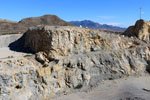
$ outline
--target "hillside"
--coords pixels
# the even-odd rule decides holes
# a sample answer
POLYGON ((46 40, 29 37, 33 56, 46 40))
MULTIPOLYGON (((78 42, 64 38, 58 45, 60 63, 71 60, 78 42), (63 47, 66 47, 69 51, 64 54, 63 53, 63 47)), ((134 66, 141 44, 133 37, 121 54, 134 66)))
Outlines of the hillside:
POLYGON ((71 24, 67 22, 66 22, 55 15, 43 15, 45 16, 37 17, 32 17, 23 19, 17 23, 27 26, 25 27, 29 27, 39 25, 43 25, 58 26, 72 26, 72 24, 71 24))
POLYGON ((10 21, 2 19, 0 19, 0 34, 5 34, 14 33, 18 33, 22 32, 21 33, 26 31, 29 27, 33 26, 42 25, 57 26, 71 26, 73 25, 61 19, 55 15, 45 15, 43 16, 37 17, 33 17, 22 19, 21 21, 17 22, 10 21))
POLYGON ((77 26, 79 26, 81 25, 83 27, 87 27, 93 29, 104 29, 114 31, 121 31, 122 32, 126 30, 126 28, 123 28, 115 26, 104 24, 99 24, 99 23, 88 20, 85 20, 81 21, 71 21, 69 22, 77 26))

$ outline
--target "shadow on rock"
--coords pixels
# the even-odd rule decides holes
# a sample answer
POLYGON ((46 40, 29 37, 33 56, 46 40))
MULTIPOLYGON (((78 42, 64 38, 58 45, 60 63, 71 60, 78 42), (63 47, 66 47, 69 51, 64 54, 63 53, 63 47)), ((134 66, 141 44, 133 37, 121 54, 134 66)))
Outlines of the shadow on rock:
POLYGON ((9 43, 9 46, 8 46, 10 50, 18 52, 29 53, 35 54, 33 53, 36 53, 32 51, 28 48, 25 48, 24 45, 25 41, 25 37, 26 33, 24 33, 24 35, 20 38, 14 42, 13 41, 10 45, 9 43))
POLYGON ((146 66, 146 70, 150 75, 150 61, 148 59, 147 63, 148 65, 146 66))
POLYGON ((123 98, 119 100, 146 100, 140 97, 129 97, 127 98, 123 98))

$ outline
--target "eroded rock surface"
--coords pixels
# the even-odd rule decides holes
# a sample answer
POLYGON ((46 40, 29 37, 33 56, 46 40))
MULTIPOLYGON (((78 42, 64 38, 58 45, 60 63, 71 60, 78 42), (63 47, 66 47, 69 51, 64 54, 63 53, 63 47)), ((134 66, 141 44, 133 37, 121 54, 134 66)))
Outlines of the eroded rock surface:
POLYGON ((140 39, 145 41, 148 42, 150 41, 150 22, 149 21, 145 21, 141 19, 142 20, 138 20, 134 26, 130 26, 123 34, 129 36, 135 36, 140 39))
POLYGON ((59 94, 65 94, 69 93, 73 90, 83 89, 84 90, 97 86, 102 80, 110 80, 130 75, 140 75, 148 73, 150 70, 150 46, 144 42, 139 40, 135 38, 130 38, 110 33, 106 33, 103 31, 93 30, 75 27, 63 27, 47 26, 43 27, 39 26, 30 28, 24 35, 23 46, 37 53, 36 58, 39 62, 38 62, 32 57, 22 57, 17 60, 13 59, 6 60, 2 60, 0 64, 0 98, 3 100, 16 100, 17 96, 21 100, 46 100, 54 97, 59 94))

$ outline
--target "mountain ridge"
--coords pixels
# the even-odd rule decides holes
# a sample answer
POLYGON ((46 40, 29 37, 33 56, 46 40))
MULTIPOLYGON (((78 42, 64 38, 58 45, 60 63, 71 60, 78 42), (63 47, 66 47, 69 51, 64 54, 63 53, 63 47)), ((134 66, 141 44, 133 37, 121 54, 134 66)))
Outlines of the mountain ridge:
POLYGON ((72 24, 67 22, 67 21, 62 20, 62 19, 55 15, 42 15, 44 16, 34 17, 25 18, 17 22, 13 21, 11 21, 4 19, 0 19, 0 34, 5 34, 18 33, 22 33, 26 31, 27 31, 28 28, 33 26, 42 25, 57 26, 75 26, 73 25, 72 24))
POLYGON ((101 29, 106 30, 117 31, 121 31, 122 32, 126 30, 126 28, 124 28, 117 26, 110 25, 104 24, 100 24, 100 23, 89 20, 84 20, 80 21, 70 21, 70 23, 74 24, 72 25, 80 26, 81 25, 83 27, 87 27, 93 29, 101 29))

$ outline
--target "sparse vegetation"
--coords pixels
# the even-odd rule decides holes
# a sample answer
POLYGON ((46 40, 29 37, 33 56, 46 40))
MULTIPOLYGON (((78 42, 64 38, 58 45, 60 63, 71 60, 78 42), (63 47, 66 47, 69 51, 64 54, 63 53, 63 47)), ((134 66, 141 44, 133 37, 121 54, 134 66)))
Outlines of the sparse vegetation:
POLYGON ((23 57, 31 57, 33 55, 30 54, 26 54, 28 55, 24 55, 23 57))
POLYGON ((0 35, 6 35, 17 34, 21 34, 21 32, 5 32, 0 35))

